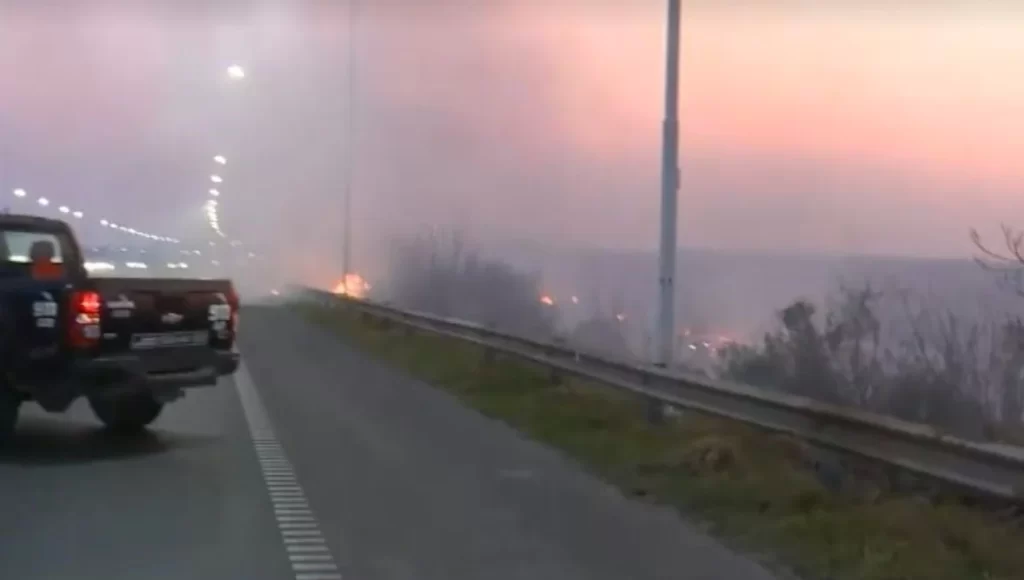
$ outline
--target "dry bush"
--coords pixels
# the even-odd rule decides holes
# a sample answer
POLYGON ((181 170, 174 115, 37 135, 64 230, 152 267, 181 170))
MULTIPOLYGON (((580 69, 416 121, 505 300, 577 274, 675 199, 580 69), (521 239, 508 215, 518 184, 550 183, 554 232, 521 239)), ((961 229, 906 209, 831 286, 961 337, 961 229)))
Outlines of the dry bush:
POLYGON ((723 374, 734 380, 796 394, 836 404, 853 406, 943 428, 949 432, 976 439, 986 439, 1020 424, 1024 398, 1021 378, 1024 371, 1024 323, 1016 318, 995 322, 975 321, 916 302, 905 294, 896 296, 904 307, 902 319, 883 322, 877 314, 883 294, 867 286, 857 289, 842 286, 834 303, 822 317, 812 303, 798 300, 778 313, 779 328, 754 346, 734 346, 723 351, 723 374))

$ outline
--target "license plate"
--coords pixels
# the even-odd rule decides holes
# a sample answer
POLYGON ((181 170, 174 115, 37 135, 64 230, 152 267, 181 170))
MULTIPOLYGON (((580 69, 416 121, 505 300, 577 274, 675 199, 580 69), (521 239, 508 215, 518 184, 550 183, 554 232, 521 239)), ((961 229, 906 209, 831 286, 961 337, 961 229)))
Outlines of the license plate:
POLYGON ((209 340, 209 331, 197 331, 195 332, 183 332, 136 334, 132 335, 131 340, 131 349, 145 349, 175 347, 194 346, 204 346, 208 344, 209 340))

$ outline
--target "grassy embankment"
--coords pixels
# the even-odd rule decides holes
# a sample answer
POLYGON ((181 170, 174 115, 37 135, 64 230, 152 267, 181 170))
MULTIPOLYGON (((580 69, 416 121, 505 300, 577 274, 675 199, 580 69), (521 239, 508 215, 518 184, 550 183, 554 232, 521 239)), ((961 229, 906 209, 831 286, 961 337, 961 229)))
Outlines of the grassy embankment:
POLYGON ((626 495, 676 506, 692 520, 699 520, 710 533, 745 551, 760 554, 805 578, 845 580, 1005 580, 1024 578, 1024 532, 952 499, 927 501, 848 477, 838 489, 824 486, 808 460, 814 453, 795 441, 732 422, 690 413, 657 427, 646 423, 643 404, 607 387, 572 379, 554 385, 548 372, 519 362, 500 358, 485 363, 480 349, 454 340, 423 334, 409 334, 395 326, 388 328, 348 312, 305 305, 295 306, 310 319, 335 331, 351 343, 429 383, 449 391, 480 412, 502 420, 539 441, 558 448, 606 480, 619 486, 626 495))

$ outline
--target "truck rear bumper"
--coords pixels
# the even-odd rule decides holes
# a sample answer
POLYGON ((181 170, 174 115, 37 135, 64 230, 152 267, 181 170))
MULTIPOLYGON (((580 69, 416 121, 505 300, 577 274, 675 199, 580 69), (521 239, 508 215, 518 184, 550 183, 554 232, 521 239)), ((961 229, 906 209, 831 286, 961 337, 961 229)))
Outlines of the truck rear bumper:
POLYGON ((191 388, 214 386, 220 377, 233 374, 239 368, 240 356, 238 350, 222 351, 207 349, 181 349, 160 354, 159 358, 131 354, 99 357, 74 362, 73 375, 82 386, 83 395, 112 395, 122 391, 150 390, 156 392, 173 392, 191 388))

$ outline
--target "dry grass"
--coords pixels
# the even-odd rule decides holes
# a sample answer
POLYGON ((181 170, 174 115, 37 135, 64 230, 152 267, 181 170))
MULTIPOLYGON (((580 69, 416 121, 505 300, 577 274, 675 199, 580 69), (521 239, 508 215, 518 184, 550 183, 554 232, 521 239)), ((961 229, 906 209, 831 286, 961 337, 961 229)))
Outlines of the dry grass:
POLYGON ((844 580, 1007 580, 1024 578, 1024 535, 1015 527, 953 501, 937 503, 906 496, 863 485, 841 486, 858 491, 833 491, 809 465, 814 452, 798 442, 735 423, 692 414, 656 427, 645 422, 643 405, 612 389, 570 380, 555 386, 546 371, 515 361, 501 359, 485 362, 480 349, 454 340, 410 333, 340 311, 300 304, 298 308, 319 324, 327 325, 358 346, 439 387, 450 390, 481 412, 501 419, 537 439, 564 451, 629 495, 676 506, 691 518, 702 520, 714 534, 747 551, 764 554, 804 578, 844 580))

